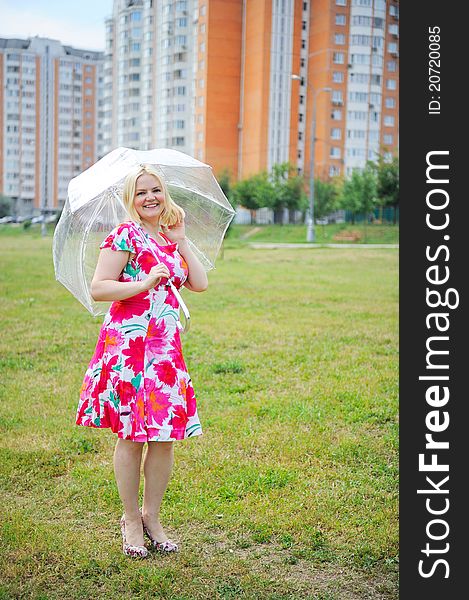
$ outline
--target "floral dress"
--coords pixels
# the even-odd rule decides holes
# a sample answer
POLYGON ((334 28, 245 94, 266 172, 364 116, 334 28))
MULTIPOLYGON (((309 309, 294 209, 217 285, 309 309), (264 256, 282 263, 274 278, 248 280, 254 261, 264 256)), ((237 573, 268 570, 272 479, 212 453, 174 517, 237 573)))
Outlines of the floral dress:
MULTIPOLYGON (((76 424, 98 428, 109 428, 121 438, 138 442, 178 440, 202 434, 202 428, 198 417, 193 386, 184 361, 177 322, 179 317, 179 303, 164 277, 156 287, 121 301, 114 301, 106 314, 99 335, 96 348, 85 375, 76 416, 76 424)), ((157 262, 154 255, 168 267, 175 287, 180 289, 188 275, 187 265, 177 249, 177 245, 164 236, 170 244, 160 245, 133 222, 118 225, 99 247, 132 253, 118 281, 131 282, 143 280, 157 262)))

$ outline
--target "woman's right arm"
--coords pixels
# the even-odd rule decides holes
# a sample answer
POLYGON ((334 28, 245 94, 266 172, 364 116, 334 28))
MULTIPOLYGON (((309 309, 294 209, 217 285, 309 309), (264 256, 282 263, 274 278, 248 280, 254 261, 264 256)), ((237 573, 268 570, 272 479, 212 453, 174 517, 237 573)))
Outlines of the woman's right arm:
POLYGON ((123 270, 129 259, 130 253, 123 251, 115 251, 109 248, 102 248, 100 252, 95 272, 91 284, 91 295, 95 301, 115 301, 124 300, 155 287, 159 282, 161 278, 170 276, 168 269, 164 264, 160 263, 152 268, 146 279, 141 281, 129 282, 120 282, 118 280, 123 270))

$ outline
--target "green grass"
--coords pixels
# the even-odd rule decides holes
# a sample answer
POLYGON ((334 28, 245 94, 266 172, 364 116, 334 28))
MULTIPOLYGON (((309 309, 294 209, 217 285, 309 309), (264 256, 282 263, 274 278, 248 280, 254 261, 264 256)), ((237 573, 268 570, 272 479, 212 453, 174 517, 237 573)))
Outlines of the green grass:
POLYGON ((92 318, 66 290, 54 281, 50 239, 35 231, 0 234, 2 307, 0 414, 0 494, 3 518, 0 527, 0 598, 48 599, 170 598, 179 600, 248 598, 336 600, 398 598, 398 406, 397 251, 386 249, 255 250, 243 245, 226 246, 204 294, 183 293, 192 315, 191 331, 183 339, 185 355, 194 384, 204 435, 177 444, 174 472, 163 503, 163 523, 182 548, 177 557, 154 557, 142 563, 123 557, 118 522, 122 510, 113 474, 112 455, 116 437, 108 430, 91 430, 73 425, 82 378, 96 341, 101 318, 92 318))
MULTIPOLYGON (((353 225, 349 222, 340 224, 315 225, 315 243, 342 243, 397 244, 399 240, 399 225, 367 224, 360 223, 353 225)), ((254 242, 261 242, 302 243, 306 242, 306 225, 232 225, 229 229, 225 244, 227 247, 254 242)))

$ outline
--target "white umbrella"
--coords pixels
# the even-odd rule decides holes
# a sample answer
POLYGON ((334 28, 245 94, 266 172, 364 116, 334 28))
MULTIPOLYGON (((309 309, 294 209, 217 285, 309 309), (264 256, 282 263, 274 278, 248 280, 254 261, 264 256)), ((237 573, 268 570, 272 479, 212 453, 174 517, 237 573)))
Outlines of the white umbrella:
POLYGON ((70 181, 68 188, 68 196, 54 233, 53 244, 53 258, 56 279, 66 287, 93 315, 105 314, 109 304, 94 301, 90 293, 90 285, 95 269, 101 242, 115 226, 130 219, 122 203, 122 191, 124 179, 128 173, 141 164, 150 164, 160 173, 174 201, 184 209, 186 233, 190 246, 207 271, 213 268, 225 234, 235 212, 213 175, 211 167, 181 152, 170 149, 158 149, 142 151, 119 147, 106 155, 89 168, 70 181))

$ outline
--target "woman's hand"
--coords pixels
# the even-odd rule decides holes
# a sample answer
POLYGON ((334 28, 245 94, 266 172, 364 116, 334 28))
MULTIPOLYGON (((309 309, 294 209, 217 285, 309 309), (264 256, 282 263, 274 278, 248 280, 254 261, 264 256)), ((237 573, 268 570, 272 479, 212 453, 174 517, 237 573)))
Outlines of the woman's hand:
POLYGON ((146 279, 141 282, 142 287, 142 291, 146 291, 151 289, 158 285, 162 278, 170 278, 170 273, 168 268, 164 263, 159 263, 151 269, 146 279))
POLYGON ((165 227, 164 230, 165 235, 174 243, 183 241, 185 238, 185 225, 184 219, 174 225, 165 227))

